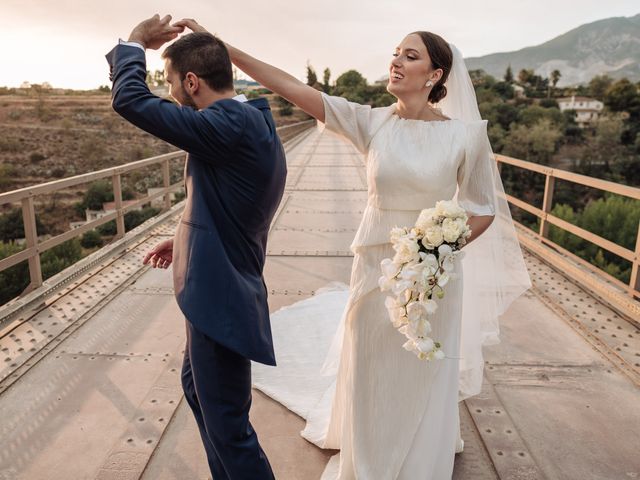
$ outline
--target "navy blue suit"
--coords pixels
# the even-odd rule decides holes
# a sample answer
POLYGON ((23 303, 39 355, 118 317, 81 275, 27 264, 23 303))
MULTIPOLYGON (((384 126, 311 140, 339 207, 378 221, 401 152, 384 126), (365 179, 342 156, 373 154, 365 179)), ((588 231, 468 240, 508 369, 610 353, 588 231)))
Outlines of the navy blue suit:
POLYGON ((283 194, 286 176, 286 160, 267 101, 263 99, 240 102, 233 99, 222 99, 201 110, 179 106, 151 94, 145 82, 146 64, 143 49, 119 44, 107 56, 111 68, 113 108, 123 117, 140 128, 188 152, 185 169, 186 205, 174 238, 173 274, 176 300, 187 320, 187 341, 182 381, 186 396, 198 423, 214 479, 264 479, 274 476, 248 419, 251 396, 250 360, 275 366, 266 290, 263 276, 268 230, 283 194))

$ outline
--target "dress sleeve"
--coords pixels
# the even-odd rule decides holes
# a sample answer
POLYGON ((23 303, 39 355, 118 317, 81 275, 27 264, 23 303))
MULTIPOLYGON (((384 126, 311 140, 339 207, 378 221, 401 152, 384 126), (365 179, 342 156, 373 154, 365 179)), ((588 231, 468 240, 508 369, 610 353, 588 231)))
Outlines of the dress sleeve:
POLYGON ((497 169, 487 133, 487 120, 471 122, 467 125, 467 132, 464 158, 458 169, 457 178, 459 190, 457 199, 460 206, 472 215, 495 215, 496 207, 496 199, 495 170, 497 169))
POLYGON ((322 96, 325 114, 325 127, 350 141, 361 153, 366 153, 372 136, 371 131, 371 117, 372 107, 368 105, 363 105, 349 101, 344 98, 336 96, 330 96, 323 92, 322 96))

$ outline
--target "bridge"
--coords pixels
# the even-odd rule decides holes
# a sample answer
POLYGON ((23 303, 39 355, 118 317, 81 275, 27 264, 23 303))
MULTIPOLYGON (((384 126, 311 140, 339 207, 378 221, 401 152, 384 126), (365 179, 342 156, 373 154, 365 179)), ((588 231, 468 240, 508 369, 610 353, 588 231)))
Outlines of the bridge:
MULTIPOLYGON (((180 371, 185 340, 184 320, 174 300, 170 272, 142 266, 141 258, 153 245, 173 235, 183 204, 170 205, 169 194, 182 186, 169 184, 169 163, 183 159, 180 152, 0 195, 0 203, 21 202, 25 221, 26 249, 0 261, 0 271, 27 260, 32 284, 25 294, 0 308, 0 479, 190 480, 210 478, 199 434, 181 390, 180 371), (35 229, 34 197, 58 189, 99 179, 112 178, 117 212, 55 238, 39 241, 35 229), (164 187, 154 196, 165 196, 164 212, 126 233, 122 215, 134 205, 122 206, 120 176, 151 164, 163 169, 164 187), (111 219, 117 222, 117 240, 44 282, 38 261, 41 252, 111 219)), ((632 252, 550 215, 555 178, 562 178, 640 199, 640 190, 499 156, 498 161, 546 175, 544 199, 541 209, 510 196, 509 201, 543 219, 539 233, 518 225, 518 233, 534 287, 513 304, 501 320, 502 343, 485 349, 485 375, 482 393, 459 404, 465 451, 456 455, 454 479, 640 479, 640 309, 638 289, 638 248, 632 252), (547 233, 551 223, 626 257, 634 264, 631 283, 623 284, 549 241, 547 233)), ((308 297, 333 280, 348 283, 352 259, 349 247, 366 201, 366 180, 363 158, 352 146, 306 125, 294 131, 286 145, 289 171, 285 195, 271 227, 265 271, 271 311, 308 297)), ((255 389, 251 418, 278 479, 317 479, 333 451, 322 451, 298 436, 305 421, 255 389)))

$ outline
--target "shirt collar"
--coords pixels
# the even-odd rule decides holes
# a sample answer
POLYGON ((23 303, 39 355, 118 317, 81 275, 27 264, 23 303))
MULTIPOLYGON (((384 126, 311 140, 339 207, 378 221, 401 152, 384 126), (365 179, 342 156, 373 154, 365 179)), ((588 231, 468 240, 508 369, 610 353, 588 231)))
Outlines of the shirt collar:
POLYGON ((246 102, 248 101, 247 97, 243 94, 239 94, 232 98, 234 100, 241 102, 246 102))

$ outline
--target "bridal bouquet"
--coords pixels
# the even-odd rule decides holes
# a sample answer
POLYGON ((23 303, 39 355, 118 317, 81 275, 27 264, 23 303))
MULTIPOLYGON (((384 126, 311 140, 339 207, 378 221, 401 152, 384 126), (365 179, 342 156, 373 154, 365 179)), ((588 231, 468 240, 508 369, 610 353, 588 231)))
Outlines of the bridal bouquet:
POLYGON ((382 274, 379 280, 379 285, 382 291, 391 291, 394 295, 386 298, 385 305, 389 313, 391 322, 408 339, 402 347, 414 353, 421 359, 431 360, 444 358, 444 353, 441 349, 441 344, 430 337, 431 327, 428 317, 434 314, 437 309, 436 299, 444 298, 444 288, 451 277, 455 259, 461 253, 460 249, 472 232, 467 224, 467 213, 454 201, 439 201, 434 208, 425 209, 420 214, 414 226, 410 228, 393 228, 390 233, 391 242, 396 253, 393 259, 386 258, 381 262, 382 274))

